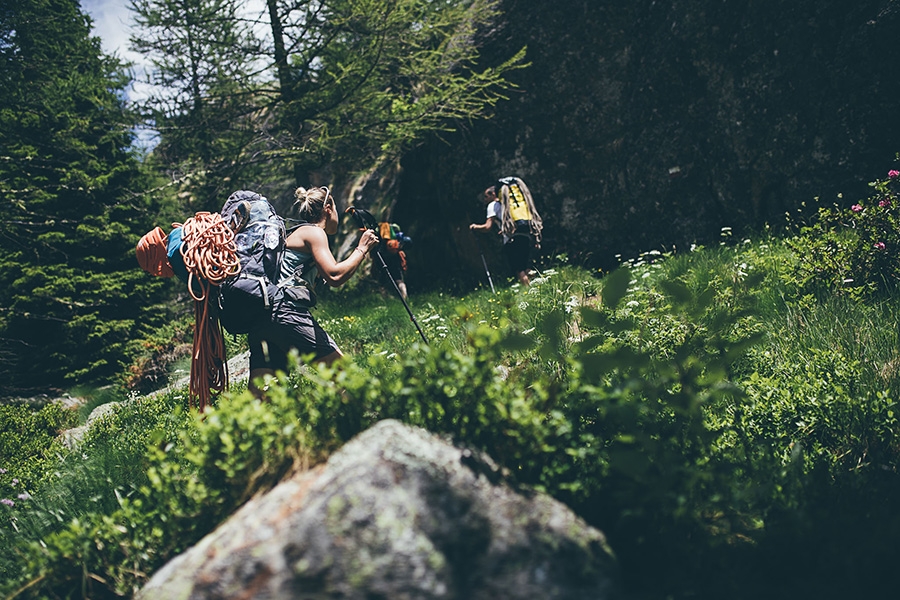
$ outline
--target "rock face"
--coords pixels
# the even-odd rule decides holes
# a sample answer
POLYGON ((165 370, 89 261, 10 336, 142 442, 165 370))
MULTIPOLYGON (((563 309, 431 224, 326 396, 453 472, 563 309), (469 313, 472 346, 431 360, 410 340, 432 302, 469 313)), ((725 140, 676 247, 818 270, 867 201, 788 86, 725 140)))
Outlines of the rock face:
POLYGON ((543 494, 523 495, 496 481, 488 464, 424 431, 393 421, 383 421, 345 445, 326 464, 283 483, 265 495, 251 500, 223 525, 160 570, 136 597, 143 600, 168 599, 340 598, 347 599, 560 599, 617 599, 616 564, 602 533, 586 525, 563 505, 543 494))
MULTIPOLYGON (((900 3, 888 0, 800 0, 765 2, 742 0, 529 2, 502 0, 503 19, 485 36, 484 63, 494 65, 526 45, 529 67, 509 75, 518 86, 496 109, 496 116, 434 139, 403 158, 403 179, 393 215, 417 242, 409 251, 409 283, 414 290, 425 284, 419 279, 485 281, 476 241, 467 224, 486 219, 480 192, 497 177, 517 174, 527 182, 544 221, 543 257, 551 259, 558 253, 607 269, 617 266, 616 253, 630 259, 640 252, 675 247, 682 253, 693 244, 718 244, 723 226, 732 227, 734 236, 758 232, 765 223, 780 227, 787 212, 815 210, 813 197, 849 206, 872 193, 867 184, 896 167, 900 121, 895 117, 900 81, 886 69, 900 52, 900 3)), ((509 273, 494 235, 480 237, 496 283, 509 273)))

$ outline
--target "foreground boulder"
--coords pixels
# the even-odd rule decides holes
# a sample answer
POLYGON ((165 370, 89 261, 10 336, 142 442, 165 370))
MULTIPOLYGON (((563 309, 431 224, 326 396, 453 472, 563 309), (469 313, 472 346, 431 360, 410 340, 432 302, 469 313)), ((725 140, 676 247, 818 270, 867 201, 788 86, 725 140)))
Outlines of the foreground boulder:
POLYGON ((265 495, 251 500, 215 531, 161 569, 136 597, 144 600, 167 599, 335 598, 358 599, 596 599, 616 598, 615 562, 602 533, 586 525, 563 505, 544 494, 521 495, 496 479, 490 465, 422 430, 393 421, 383 421, 345 445, 322 466, 284 482, 265 495))

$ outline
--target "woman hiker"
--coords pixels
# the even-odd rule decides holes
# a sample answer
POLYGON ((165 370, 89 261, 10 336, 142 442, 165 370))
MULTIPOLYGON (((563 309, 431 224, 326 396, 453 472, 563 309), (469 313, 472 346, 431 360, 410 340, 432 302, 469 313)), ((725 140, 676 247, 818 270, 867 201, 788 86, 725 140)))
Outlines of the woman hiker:
POLYGON ((320 278, 333 288, 342 285, 353 275, 371 251, 380 241, 372 230, 364 231, 354 251, 343 261, 338 262, 329 246, 328 235, 334 235, 338 229, 340 216, 333 197, 327 187, 302 188, 296 188, 293 208, 305 223, 288 234, 281 273, 281 285, 290 279, 295 287, 308 288, 308 298, 293 298, 293 294, 285 294, 285 300, 276 306, 269 321, 248 335, 250 350, 250 389, 257 397, 262 394, 254 380, 279 371, 287 372, 289 351, 296 349, 300 355, 314 355, 314 361, 330 364, 343 356, 335 341, 324 331, 311 314, 309 296, 315 298, 315 283, 320 278))

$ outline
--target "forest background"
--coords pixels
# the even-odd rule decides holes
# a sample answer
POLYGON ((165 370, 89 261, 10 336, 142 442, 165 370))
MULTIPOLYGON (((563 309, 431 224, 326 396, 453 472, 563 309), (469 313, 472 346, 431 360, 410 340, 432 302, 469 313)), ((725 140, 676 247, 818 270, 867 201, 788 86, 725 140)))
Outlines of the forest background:
MULTIPOLYGON (((247 19, 230 0, 136 1, 135 49, 156 62, 149 74, 158 93, 134 105, 127 100, 128 71, 102 52, 77 1, 28 0, 0 8, 0 190, 7 213, 0 226, 0 396, 56 391, 77 382, 109 382, 144 349, 142 340, 186 304, 170 282, 149 278, 136 267, 132 248, 142 233, 205 210, 216 210, 230 191, 258 189, 285 213, 296 185, 331 185, 340 202, 389 212, 417 242, 410 250, 410 288, 470 289, 484 279, 479 248, 466 225, 484 219, 480 191, 498 177, 516 173, 529 183, 546 223, 543 254, 605 271, 646 249, 678 250, 717 239, 723 226, 738 234, 781 223, 785 214, 813 213, 817 197, 827 204, 865 196, 869 180, 891 168, 897 148, 896 81, 888 68, 898 55, 898 3, 820 1, 566 2, 293 2, 269 1, 259 23, 247 19), (160 133, 154 151, 144 156, 133 149, 135 127, 149 125, 160 133)), ((494 273, 505 272, 495 240, 485 254, 494 273)))

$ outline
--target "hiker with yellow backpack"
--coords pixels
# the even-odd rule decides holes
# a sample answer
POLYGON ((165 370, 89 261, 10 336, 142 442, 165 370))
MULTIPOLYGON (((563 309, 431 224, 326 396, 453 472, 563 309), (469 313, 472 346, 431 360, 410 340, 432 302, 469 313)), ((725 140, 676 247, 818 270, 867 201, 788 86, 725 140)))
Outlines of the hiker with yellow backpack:
POLYGON ((470 224, 470 230, 477 232, 489 232, 495 228, 502 237, 504 253, 511 270, 523 286, 530 286, 528 272, 531 267, 531 256, 532 248, 540 248, 543 227, 542 220, 534 205, 532 194, 523 180, 517 177, 507 177, 499 180, 484 191, 483 198, 487 206, 486 220, 483 224, 474 223, 470 224))

